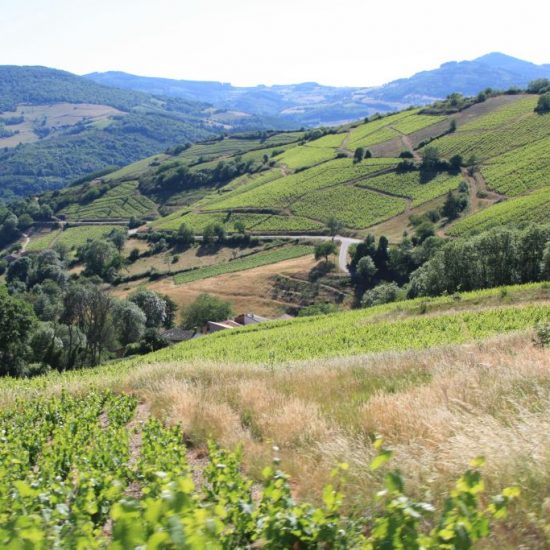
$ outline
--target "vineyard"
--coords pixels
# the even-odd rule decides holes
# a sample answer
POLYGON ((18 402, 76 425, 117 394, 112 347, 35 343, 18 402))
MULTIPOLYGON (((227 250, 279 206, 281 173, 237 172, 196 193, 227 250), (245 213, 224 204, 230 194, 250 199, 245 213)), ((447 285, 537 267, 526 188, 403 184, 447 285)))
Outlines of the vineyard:
POLYGON ((311 147, 307 145, 302 145, 291 148, 282 154, 275 157, 277 161, 284 164, 293 169, 300 169, 313 166, 321 163, 327 161, 334 159, 336 154, 334 149, 326 147, 311 147))
MULTIPOLYGON (((0 428, 3 444, 0 461, 0 544, 5 548, 166 548, 213 549, 259 546, 275 548, 300 547, 369 548, 387 544, 396 536, 382 527, 391 519, 398 533, 407 533, 408 540, 431 541, 433 545, 448 543, 454 545, 466 532, 471 541, 487 536, 491 520, 505 518, 508 502, 520 494, 516 488, 505 489, 486 511, 478 498, 483 489, 478 460, 458 481, 453 495, 430 532, 425 524, 432 514, 432 506, 406 498, 401 477, 397 471, 387 474, 387 498, 377 503, 377 514, 367 523, 349 520, 342 511, 344 495, 341 490, 348 466, 343 464, 336 468, 332 483, 324 487, 321 506, 297 502, 293 497, 289 478, 280 469, 277 461, 262 470, 263 484, 255 484, 241 472, 241 455, 219 449, 213 442, 209 447, 209 459, 203 470, 204 482, 197 484, 193 479, 181 428, 167 426, 152 417, 138 423, 135 419, 137 399, 104 391, 89 391, 85 396, 62 393, 59 397, 31 399, 0 413, 0 428), (396 521, 394 507, 403 500, 416 513, 412 521, 405 515, 396 521), (485 526, 483 531, 462 526, 466 518, 474 518, 485 526)), ((375 471, 384 466, 392 455, 379 440, 373 444, 378 453, 371 462, 371 469, 375 471)))
MULTIPOLYGON (((152 354, 149 358, 150 362, 166 361, 203 360, 263 363, 271 361, 280 362, 328 357, 351 356, 360 354, 423 349, 478 340, 502 333, 530 328, 538 322, 550 322, 550 305, 534 305, 521 308, 505 307, 476 311, 388 321, 374 319, 377 314, 394 309, 396 305, 392 303, 393 308, 387 306, 324 316, 301 319, 276 324, 265 323, 254 328, 215 334, 204 340, 193 340, 182 345, 152 354)), ((420 301, 407 306, 421 308, 420 301)))
POLYGON ((327 222, 337 212, 338 220, 348 227, 359 229, 368 227, 402 212, 407 208, 407 202, 400 198, 385 195, 372 191, 348 185, 337 185, 322 189, 311 195, 292 204, 291 210, 295 214, 327 222))
POLYGON ((200 235, 208 225, 217 224, 222 225, 228 233, 235 233, 235 223, 242 223, 248 232, 256 233, 306 231, 323 230, 323 224, 314 220, 308 219, 303 217, 268 214, 245 213, 228 211, 229 212, 212 213, 208 212, 198 213, 189 212, 185 213, 180 212, 176 215, 162 219, 153 225, 154 229, 176 231, 184 223, 195 230, 200 235))
POLYGON ((91 226, 87 226, 71 227, 64 230, 55 230, 36 239, 32 238, 27 248, 28 252, 38 252, 52 247, 57 244, 62 244, 71 250, 75 250, 80 246, 84 245, 88 240, 93 240, 102 239, 114 229, 122 229, 126 232, 126 227, 118 225, 103 225, 91 226))
POLYGON ((266 265, 273 264, 307 255, 313 253, 313 247, 308 245, 292 245, 259 252, 240 258, 216 265, 191 270, 174 276, 174 282, 177 284, 183 284, 199 280, 218 276, 224 274, 247 270, 266 265))
POLYGON ((550 187, 545 187, 527 195, 511 199, 482 210, 455 223, 447 230, 448 234, 454 236, 463 236, 475 234, 495 227, 533 223, 546 223, 550 218, 550 187))
POLYGON ((146 215, 150 215, 156 212, 156 204, 148 198, 140 194, 138 190, 138 182, 133 181, 121 183, 108 191, 101 197, 86 205, 74 204, 67 207, 62 212, 69 220, 104 219, 115 218, 128 219, 132 217, 140 217, 146 215))
POLYGON ((444 173, 440 173, 428 181, 423 182, 421 173, 418 170, 401 174, 394 172, 389 173, 370 178, 358 184, 370 188, 400 196, 408 197, 413 199, 413 205, 416 206, 431 200, 445 194, 450 190, 455 191, 463 179, 459 176, 454 176, 444 173))
POLYGON ((489 187, 501 193, 511 196, 516 196, 530 190, 550 185, 550 159, 547 153, 550 149, 550 136, 500 156, 485 165, 482 171, 489 187))

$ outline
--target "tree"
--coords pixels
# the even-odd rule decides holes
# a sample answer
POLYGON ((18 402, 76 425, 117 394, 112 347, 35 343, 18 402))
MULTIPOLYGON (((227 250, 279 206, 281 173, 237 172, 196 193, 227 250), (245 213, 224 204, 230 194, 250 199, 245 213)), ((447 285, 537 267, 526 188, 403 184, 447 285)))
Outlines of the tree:
POLYGON ((456 154, 449 159, 449 162, 451 170, 455 172, 459 172, 463 164, 463 158, 460 154, 456 154))
POLYGON ((166 301, 158 294, 152 291, 146 290, 138 290, 130 295, 129 300, 138 306, 144 313, 146 317, 146 326, 149 328, 157 328, 161 326, 165 323, 167 315, 167 308, 166 301))
POLYGON ((550 112, 550 92, 544 94, 539 97, 537 105, 535 109, 535 112, 542 114, 550 112))
POLYGON ((32 268, 32 260, 28 257, 21 257, 10 263, 7 272, 6 276, 6 280, 9 284, 15 281, 20 281, 26 284, 29 280, 31 276, 32 268))
POLYGON ((233 311, 230 303, 211 295, 205 293, 200 295, 195 301, 184 309, 182 316, 182 328, 187 329, 200 329, 206 325, 208 321, 221 321, 233 316, 233 311))
POLYGON ((372 285, 375 276, 377 272, 377 269, 372 258, 369 256, 365 256, 359 260, 356 270, 357 275, 360 277, 363 284, 368 287, 372 285))
POLYGON ((66 293, 64 299, 64 311, 62 317, 62 322, 76 325, 86 337, 86 355, 92 366, 98 365, 105 350, 113 344, 114 334, 111 315, 113 303, 111 298, 96 285, 73 285, 66 293))
POLYGON ((30 304, 22 300, 9 296, 5 290, 0 289, 0 374, 16 376, 23 374, 26 364, 26 360, 29 356, 30 350, 28 346, 28 342, 36 323, 36 319, 30 304))
POLYGON ((114 245, 120 254, 123 249, 127 239, 127 232, 114 228, 116 229, 112 229, 108 236, 108 238, 114 245))
POLYGON ((458 200, 452 192, 453 191, 449 191, 446 198, 445 202, 442 208, 442 213, 444 217, 451 221, 455 219, 459 216, 460 210, 460 205, 458 200))
POLYGON ((354 153, 354 163, 358 163, 362 161, 365 155, 365 151, 363 147, 357 147, 354 153))
POLYGON ((415 234, 418 240, 418 243, 421 243, 426 240, 426 239, 435 235, 435 228, 432 222, 426 220, 419 225, 415 229, 415 234))
POLYGON ((120 255, 112 242, 108 241, 93 240, 84 245, 79 251, 79 255, 85 266, 85 272, 89 275, 97 275, 104 277, 110 267, 120 266, 120 255))
POLYGON ((427 171, 433 171, 437 169, 440 162, 440 158, 439 151, 436 147, 432 146, 428 146, 424 148, 423 155, 422 170, 427 171))
POLYGON ((246 232, 246 228, 245 223, 239 220, 234 223, 234 228, 237 233, 244 235, 246 232))
POLYGON ((334 241, 323 241, 315 246, 314 252, 315 260, 318 260, 325 257, 325 263, 328 263, 328 257, 331 255, 336 254, 337 250, 337 247, 334 241))
POLYGON ((336 217, 332 216, 328 219, 326 224, 329 230, 331 236, 334 237, 342 230, 343 226, 342 222, 339 221, 336 217))
POLYGON ((540 78, 529 82, 527 90, 530 93, 542 93, 550 90, 550 80, 544 78, 540 78))
POLYGON ((203 244, 208 245, 212 244, 214 242, 215 234, 214 226, 211 223, 204 228, 203 233, 203 244))
POLYGON ((179 228, 176 237, 176 244, 181 250, 186 249, 193 245, 195 241, 195 237, 193 229, 189 227, 184 223, 182 223, 179 228))
POLYGON ((115 303, 113 310, 113 321, 120 343, 125 346, 131 343, 136 342, 143 336, 147 319, 145 313, 133 302, 126 300, 122 300, 115 303))

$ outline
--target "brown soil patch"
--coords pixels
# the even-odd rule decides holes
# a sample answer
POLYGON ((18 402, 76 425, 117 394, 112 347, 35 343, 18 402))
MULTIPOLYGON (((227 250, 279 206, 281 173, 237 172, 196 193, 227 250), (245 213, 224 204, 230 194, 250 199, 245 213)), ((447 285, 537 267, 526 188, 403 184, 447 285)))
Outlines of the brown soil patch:
MULTIPOLYGON (((146 284, 148 289, 169 295, 181 309, 192 302, 202 293, 207 293, 218 296, 231 302, 236 312, 252 312, 262 315, 276 315, 284 312, 291 304, 271 298, 274 276, 280 274, 302 277, 307 277, 307 274, 316 263, 312 256, 306 256, 239 272, 227 274, 180 285, 176 285, 171 277, 146 284)), ((113 294, 118 297, 125 296, 138 287, 140 283, 133 283, 114 290, 113 294)))

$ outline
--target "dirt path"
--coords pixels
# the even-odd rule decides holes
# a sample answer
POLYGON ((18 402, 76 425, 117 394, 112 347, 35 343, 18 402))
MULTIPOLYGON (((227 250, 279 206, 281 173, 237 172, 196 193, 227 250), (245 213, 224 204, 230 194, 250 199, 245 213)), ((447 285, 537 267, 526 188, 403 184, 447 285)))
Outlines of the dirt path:
POLYGON ((24 233, 22 235, 24 240, 23 241, 20 251, 20 255, 21 254, 25 253, 27 247, 30 242, 30 238, 28 234, 24 233))
MULTIPOLYGON (((149 405, 145 402, 140 402, 137 406, 134 418, 129 422, 127 426, 130 437, 129 447, 130 449, 130 458, 128 464, 129 468, 131 469, 135 468, 141 452, 142 442, 142 431, 143 423, 146 421, 150 414, 149 405)), ((141 487, 137 481, 132 481, 126 489, 125 494, 127 496, 138 498, 141 496, 141 487)))

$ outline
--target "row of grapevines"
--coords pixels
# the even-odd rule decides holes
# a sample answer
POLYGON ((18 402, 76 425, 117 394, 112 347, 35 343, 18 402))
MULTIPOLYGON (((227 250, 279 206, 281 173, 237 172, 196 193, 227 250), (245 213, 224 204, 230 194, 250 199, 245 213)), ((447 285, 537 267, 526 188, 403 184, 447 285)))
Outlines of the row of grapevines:
POLYGON ((451 226, 447 233, 453 236, 461 236, 470 235, 488 230, 494 227, 501 227, 507 225, 518 225, 530 223, 547 223, 550 218, 550 186, 534 191, 528 195, 508 200, 492 206, 460 220, 451 226))
MULTIPOLYGON (((120 550, 130 548, 168 549, 289 548, 470 548, 474 542, 489 535, 492 520, 505 517, 509 502, 520 493, 514 488, 507 488, 484 507, 482 501, 483 485, 479 469, 481 459, 457 481, 440 514, 429 504, 412 500, 405 493, 403 480, 398 471, 388 471, 385 476, 385 487, 367 515, 353 520, 342 513, 347 465, 343 462, 333 473, 333 482, 324 487, 321 506, 297 502, 292 493, 289 478, 278 467, 278 459, 263 471, 263 485, 257 487, 242 473, 240 453, 227 452, 210 443, 208 464, 204 470, 205 484, 196 487, 187 463, 183 432, 178 426, 167 427, 154 418, 142 425, 139 457, 132 463, 129 450, 130 429, 127 424, 133 415, 136 400, 126 396, 92 392, 83 396, 72 397, 64 394, 59 398, 26 401, 0 415, 0 430, 3 445, 0 450, 0 544, 2 548, 24 549, 71 548, 120 550), (130 479, 134 482, 131 493, 125 489, 130 479)), ((392 456, 379 439, 373 444, 377 453, 370 466, 373 471, 380 469, 392 456)))
POLYGON ((299 215, 321 220, 325 222, 337 213, 338 220, 348 227, 360 229, 368 227, 374 224, 387 219, 402 212, 406 209, 407 203, 404 199, 385 195, 350 185, 338 185, 320 190, 294 203, 291 208, 292 212, 299 215))
POLYGON ((400 320, 372 322, 370 316, 378 311, 363 310, 310 318, 305 321, 298 319, 291 322, 265 323, 251 329, 220 332, 206 339, 194 340, 150 355, 149 360, 153 362, 198 359, 259 363, 308 359, 356 355, 374 352, 396 351, 426 349, 443 345, 464 343, 515 330, 524 330, 540 322, 548 322, 550 318, 550 306, 542 305, 522 308, 504 307, 486 310, 431 317, 419 317, 400 320))

